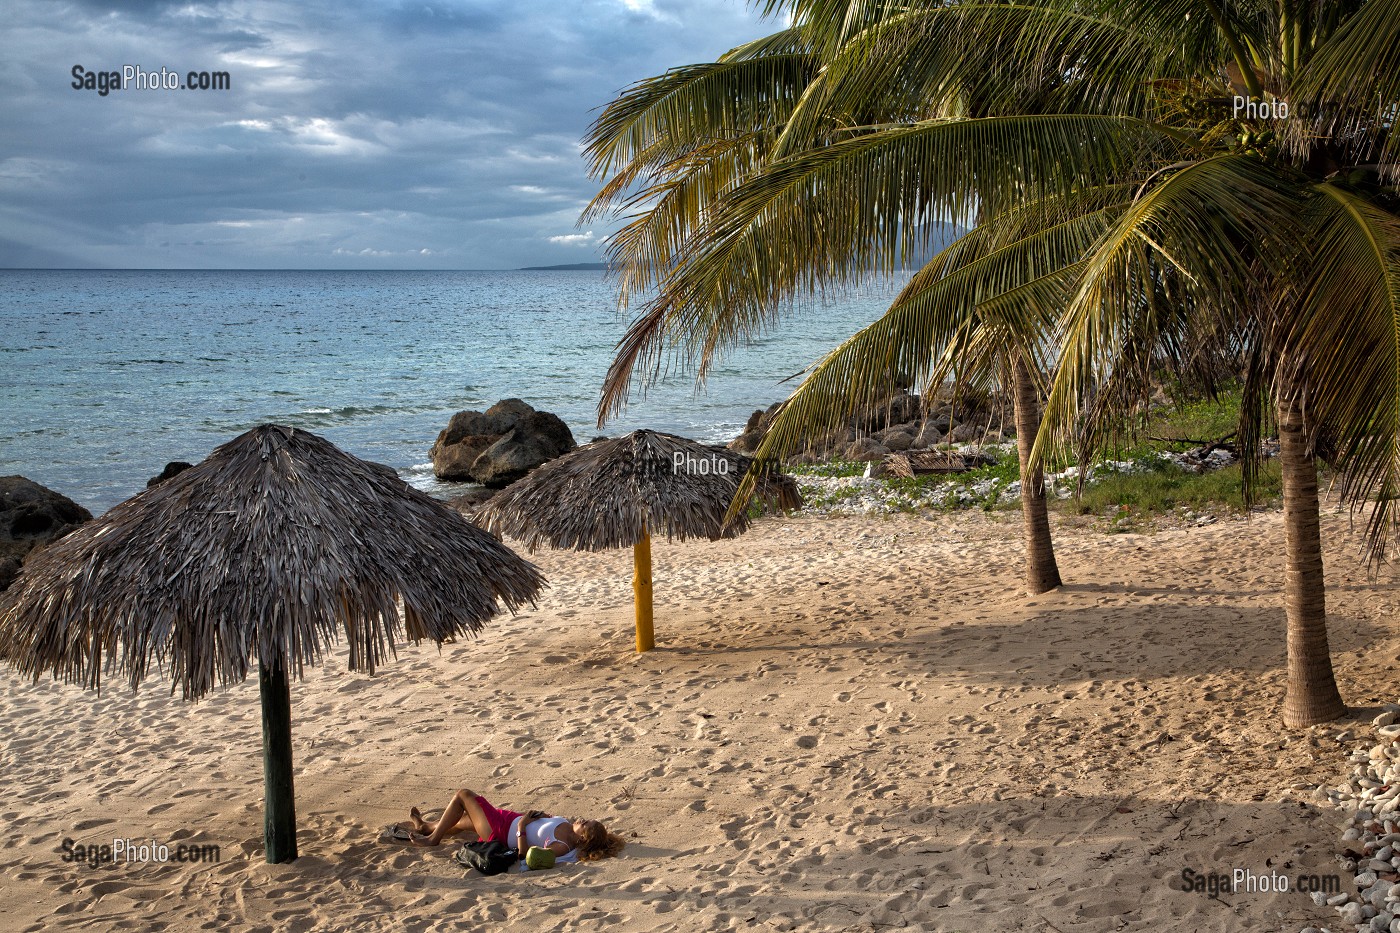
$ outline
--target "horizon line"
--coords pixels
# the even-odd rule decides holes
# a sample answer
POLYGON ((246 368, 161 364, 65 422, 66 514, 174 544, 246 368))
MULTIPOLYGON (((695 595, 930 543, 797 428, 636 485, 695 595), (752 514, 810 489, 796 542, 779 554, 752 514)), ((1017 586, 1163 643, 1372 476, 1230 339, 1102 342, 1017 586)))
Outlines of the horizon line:
POLYGON ((0 272, 19 271, 193 271, 205 272, 220 271, 253 272, 274 271, 339 272, 414 272, 539 271, 606 271, 602 270, 578 270, 538 267, 456 268, 414 268, 394 269, 372 268, 300 267, 118 267, 96 266, 34 267, 20 267, 0 266, 0 272))

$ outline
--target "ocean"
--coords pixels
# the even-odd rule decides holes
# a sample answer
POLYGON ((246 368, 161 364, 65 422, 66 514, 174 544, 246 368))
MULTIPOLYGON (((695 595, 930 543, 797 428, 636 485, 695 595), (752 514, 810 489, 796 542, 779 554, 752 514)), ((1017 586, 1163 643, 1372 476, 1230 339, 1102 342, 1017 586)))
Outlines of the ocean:
POLYGON ((0 475, 21 474, 74 499, 97 514, 136 493, 171 460, 200 461, 215 446, 260 423, 273 422, 311 430, 358 456, 390 465, 415 486, 444 497, 464 487, 434 479, 427 452, 453 413, 514 396, 564 419, 580 443, 646 426, 714 443, 732 440, 752 411, 788 396, 797 381, 784 383, 881 313, 894 292, 890 282, 800 311, 759 339, 726 355, 699 392, 689 374, 666 378, 600 431, 595 424, 599 387, 627 322, 617 311, 614 287, 603 273, 586 271, 423 272, 357 271, 0 270, 0 475))

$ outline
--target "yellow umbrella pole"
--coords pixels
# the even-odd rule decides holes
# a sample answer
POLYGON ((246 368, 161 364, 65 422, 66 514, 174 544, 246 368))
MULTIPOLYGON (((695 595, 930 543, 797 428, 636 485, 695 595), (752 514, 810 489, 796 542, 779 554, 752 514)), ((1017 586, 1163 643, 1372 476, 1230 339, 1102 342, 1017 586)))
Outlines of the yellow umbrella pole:
POLYGON ((654 646, 651 549, 649 533, 644 528, 634 547, 634 577, 633 581, 636 623, 636 649, 638 653, 651 650, 654 646))

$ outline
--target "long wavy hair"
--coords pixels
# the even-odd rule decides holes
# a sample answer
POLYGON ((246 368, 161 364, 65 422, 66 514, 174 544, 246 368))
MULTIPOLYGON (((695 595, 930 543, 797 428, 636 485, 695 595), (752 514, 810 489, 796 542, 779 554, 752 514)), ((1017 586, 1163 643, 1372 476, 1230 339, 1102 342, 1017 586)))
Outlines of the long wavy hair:
POLYGON ((585 826, 584 830, 578 834, 577 856, 580 861, 589 861, 618 856, 627 843, 621 836, 609 832, 601 823, 592 823, 585 826))

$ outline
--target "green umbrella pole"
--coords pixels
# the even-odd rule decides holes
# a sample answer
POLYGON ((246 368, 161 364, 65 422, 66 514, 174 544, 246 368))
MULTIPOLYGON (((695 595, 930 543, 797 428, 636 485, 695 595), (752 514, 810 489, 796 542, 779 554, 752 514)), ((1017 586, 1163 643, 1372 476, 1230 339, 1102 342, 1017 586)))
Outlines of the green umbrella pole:
POLYGON ((266 861, 272 864, 294 861, 298 856, 296 840, 291 734, 290 695, 285 661, 279 658, 271 667, 260 660, 259 671, 264 749, 265 783, 265 839, 266 861))

